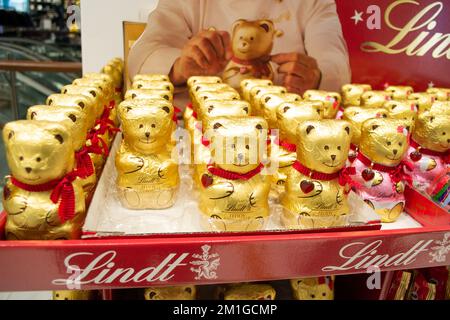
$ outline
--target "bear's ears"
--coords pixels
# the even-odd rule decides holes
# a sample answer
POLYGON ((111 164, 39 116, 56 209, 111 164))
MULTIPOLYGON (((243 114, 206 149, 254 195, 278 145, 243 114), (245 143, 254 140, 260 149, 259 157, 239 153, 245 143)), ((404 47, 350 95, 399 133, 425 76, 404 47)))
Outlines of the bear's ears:
MULTIPOLYGON (((232 32, 234 33, 238 27, 242 26, 245 23, 258 24, 260 28, 262 28, 266 33, 270 33, 274 32, 275 27, 273 22, 270 20, 266 20, 248 21, 244 19, 240 19, 236 21, 235 21, 233 25, 232 26, 232 32)), ((278 37, 278 32, 277 35, 278 37)))
POLYGON ((22 121, 11 122, 5 125, 3 132, 3 136, 5 143, 15 138, 18 134, 23 131, 36 130, 44 132, 49 134, 61 144, 63 144, 68 141, 71 137, 65 126, 57 123, 45 121, 40 121, 37 125, 37 121, 27 120, 20 120, 22 121), (33 128, 33 124, 35 127, 33 128))
MULTIPOLYGON (((300 124, 299 129, 300 131, 304 131, 307 135, 311 134, 314 130, 319 129, 320 131, 319 127, 315 128, 318 124, 320 126, 320 120, 316 121, 309 121, 305 122, 302 124, 300 124)), ((342 127, 342 129, 347 135, 351 135, 351 124, 346 121, 340 120, 333 123, 338 124, 342 127)))

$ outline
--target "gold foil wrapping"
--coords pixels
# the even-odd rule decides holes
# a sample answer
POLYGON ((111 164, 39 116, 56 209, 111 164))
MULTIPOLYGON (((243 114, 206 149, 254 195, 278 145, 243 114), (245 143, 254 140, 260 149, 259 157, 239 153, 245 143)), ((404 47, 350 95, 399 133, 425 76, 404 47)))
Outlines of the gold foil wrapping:
POLYGON ((440 88, 434 87, 436 88, 428 88, 426 92, 435 96, 436 100, 441 101, 449 101, 450 99, 450 88, 440 88))
POLYGON ((362 94, 361 99, 361 106, 369 108, 378 108, 383 107, 384 103, 387 101, 392 100, 393 96, 393 94, 389 92, 384 91, 370 90, 372 91, 367 91, 362 94))
POLYGON ((277 117, 276 113, 279 105, 284 102, 299 102, 303 99, 299 95, 290 93, 270 93, 263 95, 260 99, 260 103, 262 110, 262 115, 266 120, 268 122, 269 128, 277 128, 277 117))
POLYGON ((306 278, 300 279, 294 279, 290 280, 291 288, 292 286, 293 295, 296 300, 334 300, 334 276, 327 276, 325 277, 306 278))
MULTIPOLYGON (((63 178, 74 169, 74 157, 72 137, 65 126, 50 121, 38 121, 22 120, 6 124, 3 130, 3 137, 5 145, 7 162, 12 176, 22 183, 32 187, 46 184, 63 178)), ((74 219, 62 222, 58 214, 59 205, 52 202, 50 195, 53 190, 29 192, 13 184, 10 178, 6 178, 3 201, 3 207, 7 214, 7 220, 5 230, 6 240, 36 240, 75 239, 79 237, 85 213, 85 200, 82 185, 80 179, 75 179, 72 184, 74 190, 75 204, 74 219)))
POLYGON ((355 106, 360 106, 361 104, 361 97, 364 92, 372 90, 371 86, 367 84, 347 84, 343 86, 341 90, 342 94, 342 102, 344 107, 355 106))
POLYGON ((318 90, 308 90, 304 93, 303 98, 308 101, 319 101, 323 103, 324 107, 324 113, 323 117, 326 119, 335 119, 338 112, 342 100, 340 94, 335 92, 331 92, 318 90))
POLYGON ((387 87, 386 87, 385 91, 391 93, 394 100, 404 100, 408 98, 408 96, 414 92, 413 88, 410 86, 389 86, 387 87))
POLYGON ((259 86, 272 86, 273 82, 271 80, 263 79, 248 79, 241 81, 240 88, 240 92, 244 100, 249 101, 250 101, 250 92, 254 87, 259 86))
POLYGON ((258 116, 262 116, 262 107, 260 103, 261 101, 261 97, 267 94, 273 93, 280 94, 286 94, 288 90, 284 87, 280 86, 274 86, 270 85, 272 86, 256 86, 251 89, 249 94, 250 98, 248 101, 252 104, 253 115, 258 116))
POLYGON ((123 140, 116 156, 116 166, 118 174, 117 183, 119 198, 123 206, 132 209, 157 209, 168 208, 174 204, 179 184, 178 163, 172 157, 173 144, 169 143, 173 129, 173 107, 164 100, 160 100, 160 105, 157 100, 151 104, 140 106, 122 105, 119 112, 122 123, 123 140))
POLYGON ((450 115, 446 114, 438 114, 428 111, 419 115, 413 132, 412 137, 418 144, 424 148, 439 152, 447 152, 450 148, 450 115))
POLYGON ((98 291, 88 290, 60 290, 56 291, 53 291, 52 296, 54 301, 55 300, 76 300, 74 301, 81 300, 94 300, 98 299, 98 291))
POLYGON ((150 287, 146 289, 144 294, 145 300, 196 300, 196 287, 193 285, 187 285, 185 286, 177 286, 155 287, 150 287))
POLYGON ((95 124, 97 113, 96 106, 92 102, 92 101, 83 95, 79 94, 75 95, 65 94, 51 94, 47 99, 46 103, 51 106, 68 107, 74 107, 78 108, 83 111, 86 115, 86 120, 89 128, 92 128, 95 124))
MULTIPOLYGON (((345 224, 349 213, 345 186, 340 185, 338 177, 328 180, 316 179, 309 175, 305 175, 293 168, 289 172, 286 182, 286 191, 281 200, 284 210, 282 217, 282 221, 286 228, 315 228, 339 226, 345 224)), ((304 121, 298 128, 297 135, 297 160, 305 167, 316 172, 327 174, 333 174, 338 172, 345 166, 349 151, 352 132, 350 123, 343 120, 304 121)))
POLYGON ((202 220, 203 227, 208 230, 219 231, 249 231, 262 229, 269 214, 268 201, 268 196, 270 189, 270 177, 257 172, 246 178, 230 179, 228 175, 247 175, 258 169, 265 157, 264 152, 267 146, 267 123, 264 119, 257 117, 218 117, 213 120, 211 126, 215 131, 211 138, 211 151, 213 166, 219 170, 228 173, 226 175, 206 174, 202 179, 202 188, 200 192, 199 207, 204 216, 202 220))
POLYGON ((267 284, 249 284, 236 284, 220 287, 218 295, 220 300, 275 300, 276 296, 276 292, 274 288, 267 284))
POLYGON ((349 122, 352 126, 352 142, 355 146, 359 146, 361 137, 361 129, 363 122, 369 119, 376 118, 388 118, 388 110, 381 108, 374 108, 352 107, 347 107, 344 112, 343 119, 349 122))

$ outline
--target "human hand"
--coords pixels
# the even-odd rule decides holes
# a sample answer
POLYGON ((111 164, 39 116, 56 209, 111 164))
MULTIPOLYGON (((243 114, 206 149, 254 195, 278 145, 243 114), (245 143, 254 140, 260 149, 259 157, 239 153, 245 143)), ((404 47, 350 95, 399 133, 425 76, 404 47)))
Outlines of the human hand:
POLYGON ((316 89, 319 87, 321 78, 321 72, 315 59, 306 55, 294 52, 290 53, 284 53, 273 55, 270 60, 279 65, 278 72, 284 75, 283 85, 291 92, 299 94, 303 94, 307 90, 312 89, 316 89))
POLYGON ((174 85, 178 86, 185 84, 187 80, 190 76, 201 75, 215 75, 222 71, 232 56, 229 32, 224 31, 204 30, 193 37, 187 42, 183 48, 181 55, 175 62, 169 76, 174 85))

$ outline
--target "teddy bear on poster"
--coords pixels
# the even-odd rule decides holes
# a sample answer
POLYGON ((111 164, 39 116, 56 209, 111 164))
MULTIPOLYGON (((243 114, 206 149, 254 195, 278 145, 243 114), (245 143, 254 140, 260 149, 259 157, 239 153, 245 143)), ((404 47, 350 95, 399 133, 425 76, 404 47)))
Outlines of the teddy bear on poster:
POLYGON ((411 144, 407 153, 408 159, 413 165, 414 169, 410 172, 414 186, 421 191, 434 194, 440 190, 428 190, 438 188, 438 181, 441 181, 441 188, 445 186, 445 182, 449 180, 447 176, 449 171, 450 129, 450 115, 436 114, 430 111, 426 111, 419 115, 416 121, 416 125, 412 135, 411 144))
POLYGON ((62 125, 54 122, 21 120, 6 124, 3 130, 3 137, 6 149, 6 156, 11 175, 7 177, 3 193, 3 206, 7 214, 7 220, 5 230, 6 240, 41 240, 74 239, 79 237, 85 214, 85 200, 82 185, 82 181, 73 174, 75 160, 72 139, 67 129, 62 125))
POLYGON ((204 218, 202 222, 205 229, 217 231, 249 231, 262 229, 269 215, 268 198, 270 187, 270 176, 261 174, 263 167, 262 162, 265 156, 265 148, 267 148, 267 122, 259 117, 219 117, 213 120, 211 126, 215 132, 207 135, 211 138, 211 146, 212 163, 207 167, 208 172, 203 175, 201 179, 202 187, 200 191, 199 207, 203 214, 204 218))
POLYGON ((282 221, 285 227, 291 229, 318 228, 340 226, 345 224, 350 211, 347 201, 347 193, 350 186, 349 173, 344 169, 348 155, 352 133, 350 124, 343 120, 326 120, 306 121, 299 125, 297 132, 297 160, 293 165, 287 176, 285 187, 286 191, 280 200, 283 207, 282 221))
POLYGON ((410 166, 409 162, 403 161, 404 157, 409 146, 409 128, 405 125, 405 121, 393 119, 379 118, 366 120, 362 125, 359 152, 356 159, 352 165, 356 168, 356 173, 353 178, 360 186, 354 191, 369 205, 379 214, 382 222, 395 222, 403 211, 405 203, 404 193, 405 183, 409 180, 409 176, 404 172, 404 166, 410 166))
POLYGON ((161 105, 156 104, 137 106, 128 105, 119 110, 120 117, 122 122, 122 135, 123 139, 115 158, 116 168, 118 174, 117 178, 118 196, 123 206, 130 209, 159 209, 171 207, 175 203, 179 182, 178 164, 172 156, 173 144, 170 143, 172 132, 174 110, 172 106, 165 103, 161 105))
POLYGON ((235 22, 232 27, 231 43, 232 47, 233 57, 224 70, 222 77, 225 83, 229 84, 234 88, 238 89, 242 80, 252 78, 268 79, 273 80, 274 74, 273 70, 270 64, 270 56, 272 51, 274 38, 281 36, 281 32, 275 29, 274 23, 269 20, 261 20, 249 21, 241 19, 235 22))

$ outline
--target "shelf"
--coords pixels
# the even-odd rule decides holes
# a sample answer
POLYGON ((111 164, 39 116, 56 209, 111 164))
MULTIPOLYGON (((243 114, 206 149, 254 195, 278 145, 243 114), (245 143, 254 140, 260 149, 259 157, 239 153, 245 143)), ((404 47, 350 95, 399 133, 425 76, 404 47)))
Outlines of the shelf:
MULTIPOLYGON (((390 230, 370 230, 299 233, 217 234, 157 236, 142 238, 109 238, 68 241, 0 241, 0 291, 11 291, 65 289, 71 280, 79 276, 82 289, 97 289, 146 287, 153 285, 206 284, 285 279, 335 274, 349 274, 366 273, 368 267, 378 264, 381 271, 450 265, 450 257, 447 253, 450 242, 450 224, 438 226, 427 225, 417 228, 390 230), (77 265, 81 271, 77 272, 69 266, 77 265)), ((407 195, 412 204, 422 197, 413 190, 408 190, 407 195)), ((416 220, 417 214, 424 214, 414 205, 407 210, 416 220)), ((429 212, 440 209, 431 203, 423 203, 429 212)), ((2 214, 0 225, 4 227, 6 219, 2 214)))

